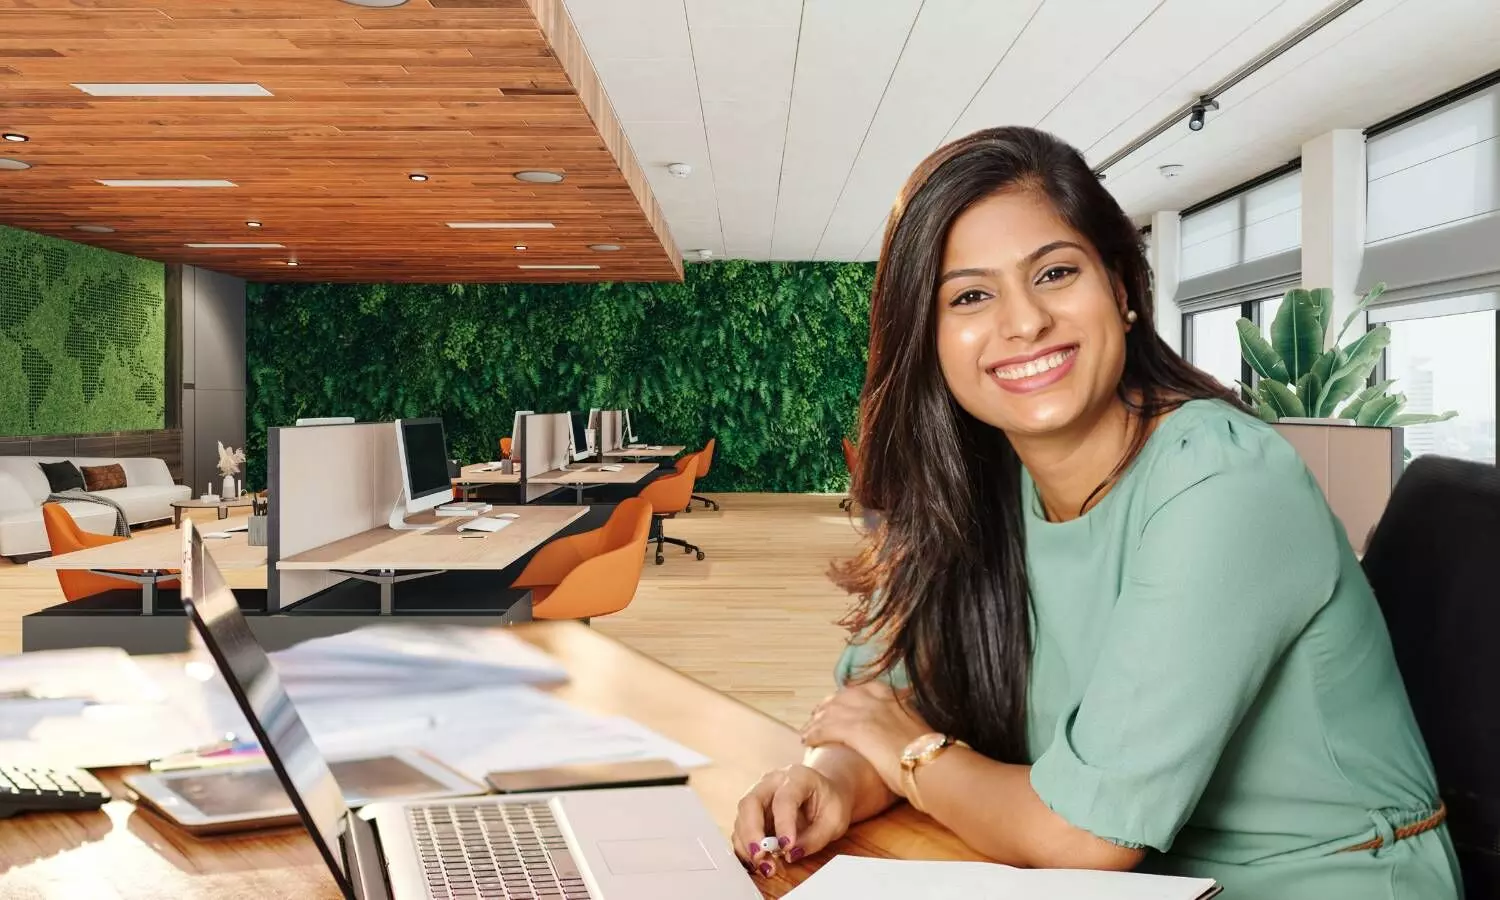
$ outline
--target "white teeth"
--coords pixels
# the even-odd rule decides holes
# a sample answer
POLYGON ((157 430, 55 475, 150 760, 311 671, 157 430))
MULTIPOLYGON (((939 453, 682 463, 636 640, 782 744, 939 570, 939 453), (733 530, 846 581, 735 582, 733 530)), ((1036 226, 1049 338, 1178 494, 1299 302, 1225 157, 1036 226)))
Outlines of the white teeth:
POLYGON ((1016 380, 1032 377, 1054 369, 1065 363, 1074 353, 1075 349, 1067 349, 1039 359, 1016 365, 992 370, 993 374, 997 377, 1004 380, 1016 380))

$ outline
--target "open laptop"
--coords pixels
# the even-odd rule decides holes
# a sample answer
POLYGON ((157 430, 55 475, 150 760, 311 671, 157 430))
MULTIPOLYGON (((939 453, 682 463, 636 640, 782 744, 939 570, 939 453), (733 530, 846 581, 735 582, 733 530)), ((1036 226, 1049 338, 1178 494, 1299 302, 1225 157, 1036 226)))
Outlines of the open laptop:
POLYGON ((264 649, 257 642, 197 529, 188 521, 183 524, 182 600, 185 610, 233 694, 284 789, 347 900, 415 900, 419 898, 515 900, 755 900, 761 896, 694 792, 686 786, 631 788, 371 804, 354 813, 347 806, 326 761, 309 736, 264 649))

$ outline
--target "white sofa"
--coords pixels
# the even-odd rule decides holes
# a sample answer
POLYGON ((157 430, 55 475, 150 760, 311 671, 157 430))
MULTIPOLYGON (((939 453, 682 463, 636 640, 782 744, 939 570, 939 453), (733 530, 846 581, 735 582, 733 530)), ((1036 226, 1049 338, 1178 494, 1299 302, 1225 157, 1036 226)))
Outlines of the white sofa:
MULTIPOLYGON (((50 493, 49 483, 38 463, 60 461, 60 457, 0 456, 0 556, 14 557, 48 552, 49 546, 40 508, 50 493)), ((126 487, 99 491, 98 495, 118 503, 131 525, 172 518, 170 502, 191 499, 191 487, 175 484, 164 461, 154 458, 102 458, 68 457, 77 467, 121 464, 126 478, 126 487)), ((63 504, 84 531, 106 534, 114 533, 115 511, 107 505, 68 500, 63 504)))

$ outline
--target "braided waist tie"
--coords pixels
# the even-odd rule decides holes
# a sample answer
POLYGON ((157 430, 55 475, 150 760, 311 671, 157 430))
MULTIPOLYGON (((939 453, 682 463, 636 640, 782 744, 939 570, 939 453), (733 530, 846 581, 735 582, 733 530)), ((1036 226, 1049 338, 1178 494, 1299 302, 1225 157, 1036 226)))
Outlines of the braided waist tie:
MULTIPOLYGON (((1412 837, 1437 828, 1445 821, 1447 814, 1446 805, 1440 801, 1437 811, 1428 817, 1393 831, 1393 842, 1412 837)), ((1343 849, 1338 852, 1352 852, 1379 849, 1385 845, 1385 838, 1377 834, 1375 838, 1343 849)))

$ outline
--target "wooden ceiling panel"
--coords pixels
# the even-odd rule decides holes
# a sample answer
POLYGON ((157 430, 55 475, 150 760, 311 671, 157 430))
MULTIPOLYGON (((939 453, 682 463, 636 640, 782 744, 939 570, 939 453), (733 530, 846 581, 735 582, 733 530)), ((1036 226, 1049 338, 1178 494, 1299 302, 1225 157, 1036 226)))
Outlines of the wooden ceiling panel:
POLYGON ((27 171, 0 171, 0 223, 162 261, 188 263, 262 281, 503 281, 676 280, 682 277, 682 259, 560 0, 411 0, 401 8, 373 9, 324 0, 0 0, 0 131, 26 134, 27 143, 0 143, 0 155, 33 164, 27 171), (272 97, 91 97, 70 85, 89 83, 257 83, 272 97), (234 188, 123 188, 100 186, 98 179, 226 179, 234 188), (552 222, 551 230, 457 230, 446 222, 552 222), (560 184, 523 184, 513 173, 540 169, 564 174, 560 184), (286 249, 189 249, 187 243, 282 243, 286 249), (599 265, 597 270, 521 270, 521 265, 599 265), (78 225, 109 225, 113 234, 80 233, 78 225), (619 244, 618 252, 594 252, 589 244, 619 244), (413 171, 431 176, 424 184, 407 179, 413 171))

